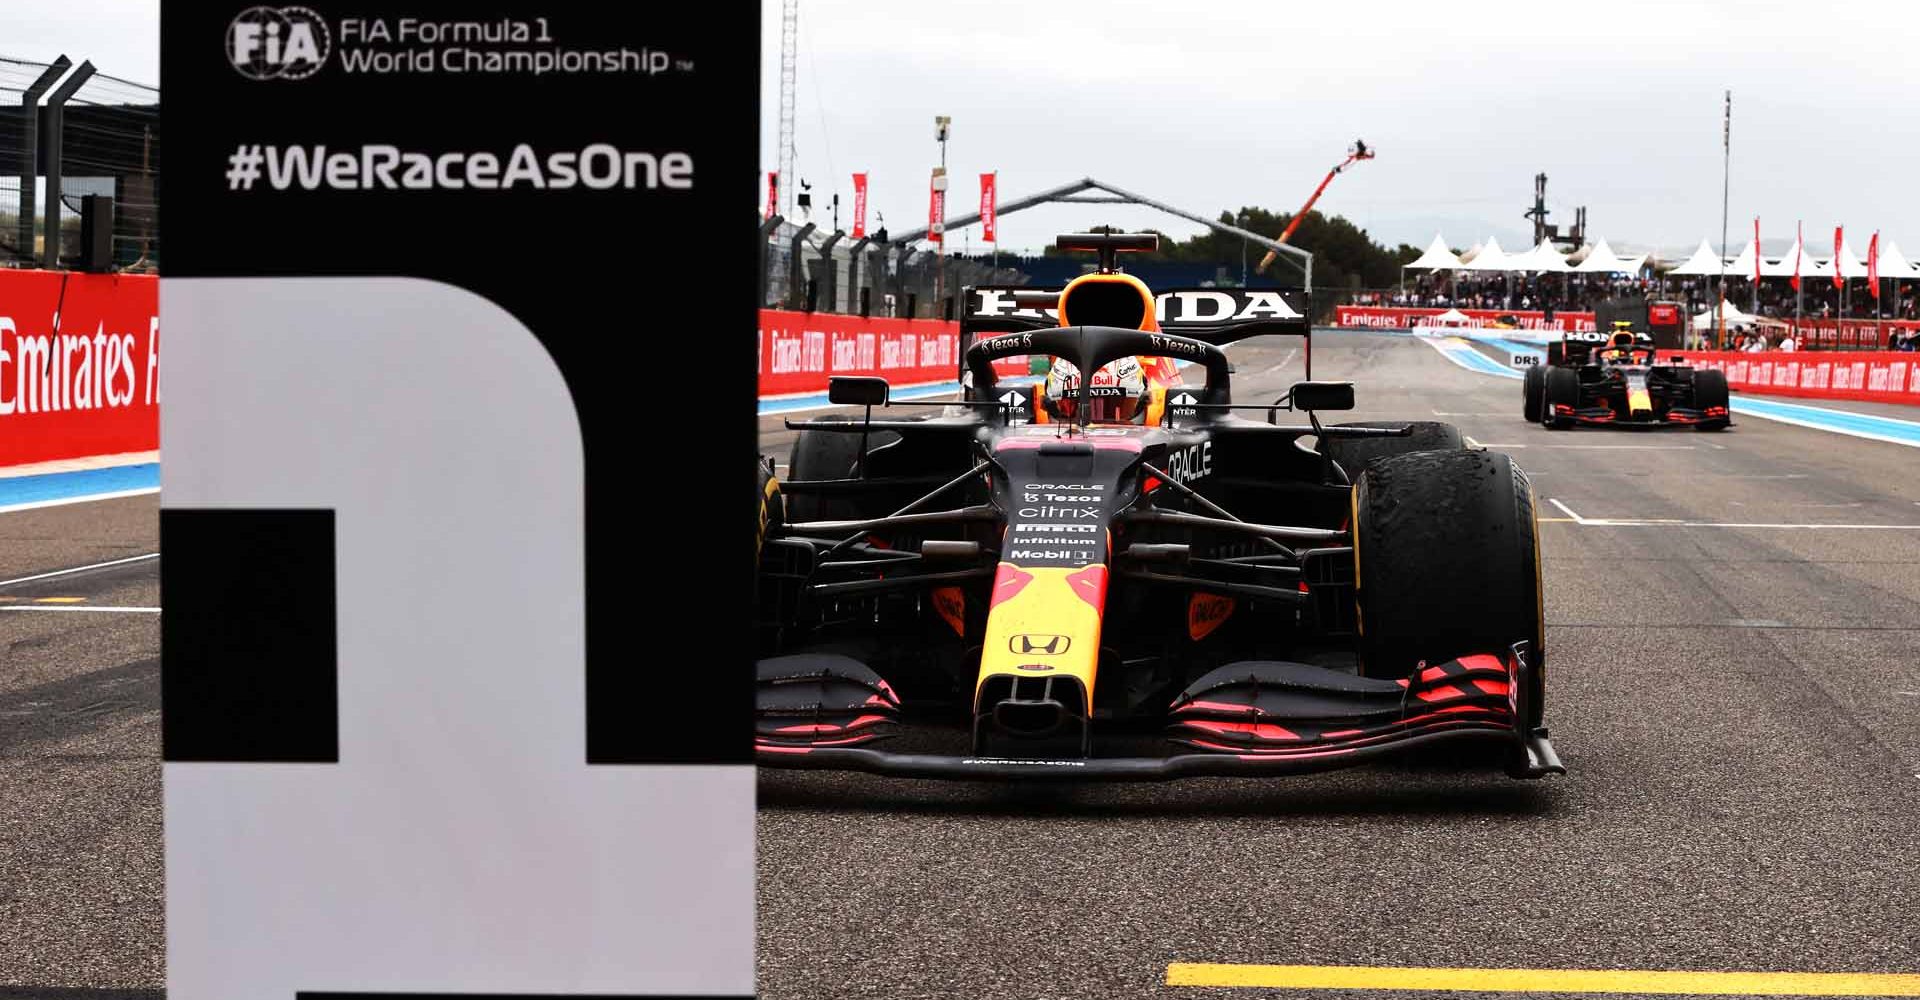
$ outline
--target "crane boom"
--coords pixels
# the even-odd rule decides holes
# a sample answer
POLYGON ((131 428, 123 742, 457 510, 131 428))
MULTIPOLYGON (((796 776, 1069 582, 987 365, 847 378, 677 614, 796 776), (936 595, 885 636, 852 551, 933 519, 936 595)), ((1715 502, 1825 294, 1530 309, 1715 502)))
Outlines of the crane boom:
MULTIPOLYGON (((1374 158, 1375 152, 1362 141, 1356 140, 1343 161, 1331 169, 1277 239, 1281 243, 1287 243, 1317 201, 1333 179, 1356 161, 1374 158)), ((1255 269, 1255 273, 1263 273, 1275 260, 1278 252, 1269 250, 1255 269)))

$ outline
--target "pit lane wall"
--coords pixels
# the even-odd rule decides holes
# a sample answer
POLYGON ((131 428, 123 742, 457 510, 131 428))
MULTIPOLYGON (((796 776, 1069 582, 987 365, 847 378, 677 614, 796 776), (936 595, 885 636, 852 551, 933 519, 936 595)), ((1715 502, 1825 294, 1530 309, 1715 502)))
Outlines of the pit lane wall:
MULTIPOLYGON (((1582 332, 1596 330, 1596 314, 1592 312, 1555 312, 1550 322, 1543 311, 1468 309, 1461 311, 1473 326, 1493 327, 1499 317, 1512 317, 1520 329, 1582 332)), ((1334 326, 1373 329, 1411 329, 1423 320, 1450 311, 1444 308, 1421 308, 1342 305, 1334 307, 1334 326)))
MULTIPOLYGON (((958 323, 927 319, 902 319, 762 309, 759 314, 758 363, 759 394, 762 399, 777 399, 826 392, 831 375, 879 376, 887 379, 894 389, 950 384, 956 380, 960 358, 958 323)), ((996 369, 1009 376, 1027 371, 1024 357, 996 362, 996 369)))
POLYGON ((1748 393, 1809 398, 1901 403, 1920 407, 1920 353, 1879 351, 1867 352, 1824 351, 1808 352, 1762 352, 1758 353, 1685 351, 1680 353, 1695 366, 1725 371, 1730 389, 1748 393))
POLYGON ((158 449, 159 362, 158 279, 151 275, 105 275, 33 270, 0 270, 0 467, 158 449))

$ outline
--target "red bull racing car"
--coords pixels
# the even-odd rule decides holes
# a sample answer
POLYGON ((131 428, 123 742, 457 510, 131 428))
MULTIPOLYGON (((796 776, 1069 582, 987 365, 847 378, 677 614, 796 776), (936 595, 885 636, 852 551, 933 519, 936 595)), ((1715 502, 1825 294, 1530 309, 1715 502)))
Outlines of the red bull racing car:
POLYGON ((1729 389, 1723 372, 1692 368, 1681 355, 1661 361, 1649 335, 1632 331, 1629 324, 1620 323, 1612 333, 1568 332, 1561 342, 1548 345, 1547 364, 1528 367, 1523 376, 1523 411, 1525 418, 1553 429, 1566 429, 1578 424, 1648 427, 1690 426, 1717 432, 1730 425, 1729 389))
POLYGON ((1534 493, 1506 455, 1460 447, 1458 433, 1440 424, 1322 424, 1320 414, 1353 407, 1352 383, 1316 382, 1309 377, 1269 403, 1235 403, 1224 345, 1255 335, 1310 336, 1300 297, 1288 292, 1205 289, 1155 294, 1113 265, 1115 251, 1149 245, 1150 236, 1075 234, 1061 245, 1101 252, 1101 268, 1056 291, 969 288, 962 331, 964 399, 898 417, 883 380, 836 378, 829 395, 865 413, 788 422, 799 434, 783 481, 761 460, 756 751, 761 766, 855 770, 931 778, 1141 780, 1315 771, 1478 742, 1510 776, 1530 778, 1564 772, 1543 725, 1545 661, 1534 493), (1054 360, 1045 383, 1004 379, 1030 355, 1054 360))

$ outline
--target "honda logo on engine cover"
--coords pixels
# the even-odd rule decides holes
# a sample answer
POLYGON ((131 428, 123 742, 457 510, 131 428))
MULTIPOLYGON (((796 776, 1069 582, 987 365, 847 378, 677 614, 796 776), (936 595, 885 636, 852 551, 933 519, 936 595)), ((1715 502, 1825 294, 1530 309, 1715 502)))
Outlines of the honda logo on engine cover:
POLYGON ((1064 653, 1070 647, 1071 641, 1069 637, 1061 635, 1027 634, 1016 634, 1010 640, 1010 650, 1016 654, 1031 655, 1058 655, 1064 653))

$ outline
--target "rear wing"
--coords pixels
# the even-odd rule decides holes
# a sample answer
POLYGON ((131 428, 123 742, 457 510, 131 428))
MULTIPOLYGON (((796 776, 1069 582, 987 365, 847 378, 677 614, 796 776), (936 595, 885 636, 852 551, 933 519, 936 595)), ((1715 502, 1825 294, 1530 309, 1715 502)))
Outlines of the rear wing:
MULTIPOLYGON (((1562 337, 1562 356, 1570 360, 1577 360, 1584 364, 1595 349, 1604 347, 1611 341, 1611 334, 1600 331, 1564 331, 1562 337)), ((1635 346, 1653 347, 1655 343, 1651 335, 1643 331, 1635 331, 1635 346)))
MULTIPOLYGON (((1306 292, 1295 289, 1186 288, 1165 290, 1154 295, 1156 320, 1162 332, 1220 346, 1257 336, 1276 335, 1298 336, 1303 339, 1307 378, 1311 378, 1311 329, 1306 292)), ((1059 319, 1052 306, 1057 302, 1060 288, 1000 285, 967 287, 963 291, 964 308, 959 323, 961 356, 978 337, 1056 327, 1059 319)))

